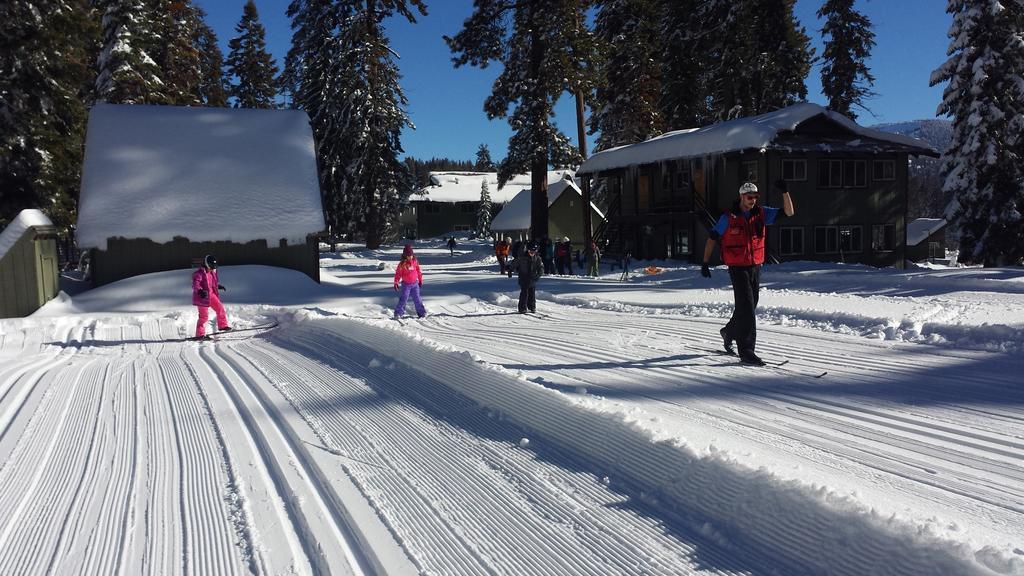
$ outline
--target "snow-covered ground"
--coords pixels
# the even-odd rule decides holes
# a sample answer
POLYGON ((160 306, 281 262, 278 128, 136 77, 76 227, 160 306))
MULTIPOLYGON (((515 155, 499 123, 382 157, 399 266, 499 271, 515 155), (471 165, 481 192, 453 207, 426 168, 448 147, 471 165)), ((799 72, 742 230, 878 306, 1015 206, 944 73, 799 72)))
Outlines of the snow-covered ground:
POLYGON ((0 323, 0 574, 74 573, 183 574, 379 573, 398 574, 1024 574, 1024 269, 917 269, 902 271, 806 263, 767 267, 763 274, 757 352, 784 367, 749 368, 717 353, 719 328, 732 310, 726 270, 704 281, 695 267, 658 262, 661 273, 645 275, 639 262, 626 283, 615 270, 599 278, 547 277, 540 282, 538 315, 516 314, 516 281, 498 275, 488 246, 464 241, 453 259, 439 241, 416 246, 425 268, 426 319, 390 320, 392 267, 402 247, 325 254, 320 286, 299 273, 258 266, 223 267, 224 299, 236 329, 280 322, 276 328, 226 333, 209 342, 186 341, 194 329, 188 270, 141 276, 52 302, 29 318, 0 323))

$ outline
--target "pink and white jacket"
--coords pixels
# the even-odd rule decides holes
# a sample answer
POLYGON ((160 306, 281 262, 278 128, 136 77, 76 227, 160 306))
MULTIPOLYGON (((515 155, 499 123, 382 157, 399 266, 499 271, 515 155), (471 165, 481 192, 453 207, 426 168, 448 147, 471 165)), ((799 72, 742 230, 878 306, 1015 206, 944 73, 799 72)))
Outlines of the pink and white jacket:
POLYGON ((394 279, 394 284, 397 288, 400 282, 408 285, 415 284, 422 284, 423 279, 423 275, 415 256, 407 260, 403 260, 396 268, 394 279))
POLYGON ((219 284, 219 280, 217 270, 208 270, 204 268, 199 268, 192 274, 192 288, 193 292, 192 299, 193 305, 198 306, 210 306, 210 296, 218 294, 217 288, 219 284), (199 290, 206 290, 207 296, 203 299, 199 294, 199 290))

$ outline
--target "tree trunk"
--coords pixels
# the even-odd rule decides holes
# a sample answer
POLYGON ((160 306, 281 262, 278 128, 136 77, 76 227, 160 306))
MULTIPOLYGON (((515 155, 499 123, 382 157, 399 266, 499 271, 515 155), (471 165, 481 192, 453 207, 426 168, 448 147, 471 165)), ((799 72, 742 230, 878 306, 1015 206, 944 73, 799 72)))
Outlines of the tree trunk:
MULTIPOLYGON (((585 252, 589 250, 593 239, 593 229, 590 208, 591 204, 590 187, 590 177, 584 176, 580 181, 582 196, 582 204, 583 244, 585 252)), ((579 148, 580 154, 583 161, 587 159, 587 143, 585 137, 584 112, 584 98, 582 90, 577 90, 576 95, 576 108, 579 148)))
POLYGON ((531 169, 531 239, 537 241, 549 235, 548 222, 547 173, 549 143, 545 141, 547 132, 544 128, 548 120, 544 113, 547 96, 544 92, 541 76, 541 69, 545 48, 539 30, 539 26, 535 24, 537 17, 535 6, 539 0, 532 0, 530 10, 531 31, 530 60, 530 78, 535 81, 533 97, 538 116, 532 119, 537 123, 534 132, 534 156, 531 169))
MULTIPOLYGON (((380 209, 377 190, 379 179, 376 173, 379 167, 370 167, 371 177, 365 181, 367 188, 364 193, 366 198, 366 248, 371 249, 378 249, 381 243, 380 209)), ((367 64, 367 85, 373 93, 378 93, 377 60, 378 55, 374 49, 370 54, 367 64)), ((375 39, 376 33, 375 0, 366 0, 366 21, 368 38, 375 39)), ((371 146, 379 133, 374 131, 370 136, 371 146)), ((370 118, 371 124, 379 123, 379 118, 370 118)), ((376 158, 378 154, 367 154, 365 158, 376 158)), ((371 125, 371 131, 381 127, 371 125)))

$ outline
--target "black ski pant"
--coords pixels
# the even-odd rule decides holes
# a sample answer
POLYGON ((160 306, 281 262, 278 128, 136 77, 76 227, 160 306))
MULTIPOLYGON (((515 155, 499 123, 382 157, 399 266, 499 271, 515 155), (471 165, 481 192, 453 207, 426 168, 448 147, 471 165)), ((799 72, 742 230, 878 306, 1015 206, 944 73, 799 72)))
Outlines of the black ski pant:
POLYGON ((737 342, 740 355, 750 354, 754 353, 756 344, 756 329, 755 312, 759 295, 759 289, 760 265, 740 267, 729 267, 729 273, 734 293, 734 313, 725 327, 726 337, 737 342))
POLYGON ((531 312, 535 312, 536 308, 536 285, 520 284, 521 290, 518 305, 518 310, 520 313, 524 313, 528 310, 531 312))

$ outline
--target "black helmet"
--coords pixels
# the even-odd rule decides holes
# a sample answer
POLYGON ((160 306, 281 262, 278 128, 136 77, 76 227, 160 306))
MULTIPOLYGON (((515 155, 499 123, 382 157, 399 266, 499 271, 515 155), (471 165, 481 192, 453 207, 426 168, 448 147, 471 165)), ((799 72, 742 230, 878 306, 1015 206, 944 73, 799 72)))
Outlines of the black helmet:
POLYGON ((206 268, 213 269, 217 269, 217 261, 214 256, 210 255, 206 255, 204 259, 204 264, 206 268))
POLYGON ((534 252, 538 250, 538 246, 537 242, 533 241, 535 242, 530 242, 527 247, 528 252, 529 251, 534 251, 534 252))

